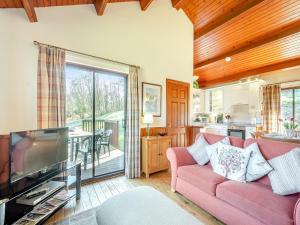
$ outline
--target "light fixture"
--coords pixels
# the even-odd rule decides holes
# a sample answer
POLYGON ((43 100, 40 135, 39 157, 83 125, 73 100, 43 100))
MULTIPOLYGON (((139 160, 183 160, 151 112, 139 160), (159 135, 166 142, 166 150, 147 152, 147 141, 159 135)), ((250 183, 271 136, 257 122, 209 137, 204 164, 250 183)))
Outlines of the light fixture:
POLYGON ((232 58, 230 57, 226 57, 225 60, 227 62, 231 62, 232 58))
POLYGON ((151 114, 145 114, 143 119, 143 123, 146 124, 147 124, 147 138, 149 138, 150 130, 150 124, 154 123, 153 122, 153 115, 151 114))

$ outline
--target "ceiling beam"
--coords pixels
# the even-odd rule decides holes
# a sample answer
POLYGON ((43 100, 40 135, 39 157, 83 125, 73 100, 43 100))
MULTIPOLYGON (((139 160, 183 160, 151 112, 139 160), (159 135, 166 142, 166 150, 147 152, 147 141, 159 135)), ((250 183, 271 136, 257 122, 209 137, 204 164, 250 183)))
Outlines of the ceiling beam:
POLYGON ((154 0, 140 0, 140 5, 142 10, 145 11, 150 5, 153 1, 154 0))
POLYGON ((263 76, 265 72, 266 73, 274 71, 292 67, 299 66, 300 64, 300 57, 299 57, 297 58, 296 58, 281 62, 258 68, 253 69, 238 73, 222 77, 222 78, 206 81, 199 81, 200 87, 206 88, 210 87, 219 86, 217 85, 233 82, 239 81, 240 79, 258 75, 263 76))
POLYGON ((94 0, 94 4, 97 14, 97 15, 102 16, 104 13, 106 6, 109 1, 110 0, 94 0))
MULTIPOLYGON (((206 34, 211 31, 224 24, 234 18, 238 16, 246 11, 264 1, 262 0, 244 0, 239 2, 241 3, 239 4, 234 8, 229 11, 230 12, 227 11, 222 14, 217 18, 213 20, 203 27, 199 28, 200 29, 195 30, 194 34, 194 38, 195 40, 206 34)), ((176 1, 181 1, 179 0, 173 0, 176 1)))
POLYGON ((172 3, 173 7, 177 9, 178 11, 180 9, 187 0, 172 0, 172 3))
POLYGON ((33 2, 32 0, 21 0, 23 7, 28 17, 29 21, 33 23, 33 22, 37 22, 38 21, 37 18, 34 7, 33 2))
POLYGON ((194 69, 198 69, 204 66, 215 62, 223 59, 226 57, 232 56, 243 52, 260 46, 279 39, 286 37, 295 33, 296 33, 300 32, 300 19, 285 25, 273 30, 266 34, 264 34, 254 38, 254 40, 245 42, 240 44, 239 46, 232 46, 231 50, 222 53, 209 59, 199 63, 194 66, 194 69))

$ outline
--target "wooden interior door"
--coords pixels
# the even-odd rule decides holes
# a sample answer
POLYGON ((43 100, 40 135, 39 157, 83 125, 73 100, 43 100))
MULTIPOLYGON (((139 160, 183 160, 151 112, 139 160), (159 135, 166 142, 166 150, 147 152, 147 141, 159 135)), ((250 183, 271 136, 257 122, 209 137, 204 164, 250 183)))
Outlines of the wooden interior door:
POLYGON ((167 94, 166 92, 167 98, 167 132, 170 137, 171 135, 171 147, 182 147, 188 145, 188 131, 189 109, 189 83, 186 83, 167 79, 166 84, 167 94))

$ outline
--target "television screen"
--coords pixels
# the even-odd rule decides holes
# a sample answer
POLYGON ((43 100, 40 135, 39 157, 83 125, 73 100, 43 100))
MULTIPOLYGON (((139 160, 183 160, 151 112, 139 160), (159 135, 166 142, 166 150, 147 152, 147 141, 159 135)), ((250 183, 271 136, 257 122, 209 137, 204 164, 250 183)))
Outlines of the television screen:
POLYGON ((30 131, 19 132, 15 132, 10 134, 10 182, 14 182, 32 174, 43 170, 47 170, 47 168, 59 163, 68 159, 68 128, 59 128, 57 129, 50 129, 30 131))

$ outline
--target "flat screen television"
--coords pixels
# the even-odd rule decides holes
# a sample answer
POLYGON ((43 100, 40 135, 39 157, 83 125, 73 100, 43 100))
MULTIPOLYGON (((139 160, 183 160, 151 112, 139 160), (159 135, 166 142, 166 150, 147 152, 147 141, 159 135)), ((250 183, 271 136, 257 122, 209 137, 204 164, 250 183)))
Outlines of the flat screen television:
POLYGON ((43 172, 47 172, 48 168, 55 165, 68 159, 68 128, 58 128, 56 129, 49 129, 37 130, 18 132, 14 132, 10 134, 10 183, 13 183, 23 178, 33 176, 31 175, 43 172))

